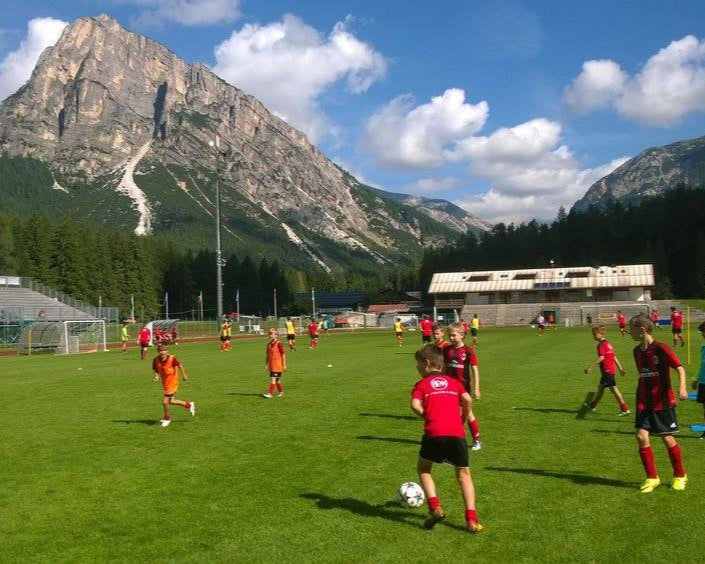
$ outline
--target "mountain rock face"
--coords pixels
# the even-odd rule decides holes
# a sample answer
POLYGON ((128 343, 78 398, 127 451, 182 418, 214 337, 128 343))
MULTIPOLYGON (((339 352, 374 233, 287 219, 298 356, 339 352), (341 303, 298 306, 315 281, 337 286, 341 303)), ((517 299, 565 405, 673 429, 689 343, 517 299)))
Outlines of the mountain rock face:
POLYGON ((658 195, 680 184, 684 184, 694 187, 705 186, 705 136, 646 150, 628 161, 590 187, 587 192, 574 206, 575 211, 585 211, 591 204, 600 207, 616 201, 626 204, 635 203, 646 197, 658 195))
POLYGON ((67 214, 101 224, 132 229, 138 234, 158 233, 195 247, 212 246, 216 182, 221 190, 224 245, 232 251, 267 256, 292 264, 309 265, 313 263, 325 270, 407 261, 418 255, 423 247, 442 243, 461 229, 487 229, 487 224, 467 214, 448 213, 439 202, 399 201, 397 197, 365 186, 333 164, 300 133, 269 112, 260 102, 220 79, 202 64, 188 64, 157 42, 130 32, 107 16, 79 19, 67 28, 55 46, 44 51, 28 83, 0 104, 0 175, 32 169, 32 181, 25 187, 12 189, 8 210, 17 213, 67 214))

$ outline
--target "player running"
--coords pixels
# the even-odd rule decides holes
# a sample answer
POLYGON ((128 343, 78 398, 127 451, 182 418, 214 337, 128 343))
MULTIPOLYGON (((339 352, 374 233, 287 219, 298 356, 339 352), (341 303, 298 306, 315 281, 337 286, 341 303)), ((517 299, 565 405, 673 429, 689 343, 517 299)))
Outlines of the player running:
POLYGON ((269 372, 270 381, 267 393, 263 394, 263 398, 271 399, 276 386, 278 398, 284 395, 281 378, 286 369, 286 365, 285 348, 278 338, 276 329, 272 328, 268 331, 269 340, 267 344, 266 352, 265 365, 269 372))
POLYGON ((545 329, 546 326, 546 322, 544 317, 540 311, 536 318, 536 321, 538 333, 539 336, 543 336, 545 329))
POLYGON ((621 376, 625 376, 625 372, 615 353, 613 347, 605 338, 606 329, 604 325, 600 325, 592 328, 592 333, 594 340, 598 342, 597 349, 597 358, 594 362, 584 369, 584 373, 588 374, 595 366, 599 364, 601 373, 601 378, 597 390, 593 399, 585 405, 593 412, 603 396, 605 387, 611 391, 620 407, 620 411, 619 416, 625 416, 631 413, 628 406, 624 401, 623 397, 616 384, 615 375, 615 366, 619 371, 621 376))
POLYGON ((151 332, 149 328, 145 324, 140 330, 138 336, 138 342, 140 347, 140 351, 141 359, 144 360, 147 358, 148 348, 150 344, 151 336, 151 332))
POLYGON ((659 316, 658 312, 655 308, 651 313, 651 319, 653 324, 656 329, 660 329, 659 322, 659 316))
POLYGON ((677 340, 679 340, 682 348, 684 345, 684 340, 682 336, 682 327, 683 321, 681 312, 675 309, 675 307, 671 307, 671 315, 670 317, 671 329, 673 336, 673 346, 676 347, 677 345, 677 340))
POLYGON ((122 343, 121 350, 123 353, 126 352, 127 344, 129 340, 128 329, 128 322, 124 320, 120 333, 120 338, 122 343))
POLYGON ((231 344, 232 326, 229 320, 227 318, 222 321, 220 332, 220 348, 221 352, 230 351, 231 349, 231 344))
POLYGON ((685 490, 687 478, 682 462, 680 447, 673 435, 679 431, 676 413, 676 402, 670 379, 670 369, 677 370, 679 378, 678 399, 687 400, 686 373, 678 358, 666 344, 655 341, 652 335, 653 324, 648 315, 642 313, 630 318, 629 331, 632 338, 640 343, 633 350, 639 378, 637 390, 637 409, 635 421, 636 439, 639 446, 639 453, 647 478, 640 488, 642 493, 651 493, 661 482, 655 466, 653 453, 650 443, 650 434, 659 435, 668 452, 674 476, 671 486, 673 490, 685 490))
POLYGON ((428 315, 424 314, 419 322, 419 326, 421 330, 422 344, 430 344, 432 340, 432 328, 434 322, 430 319, 428 315))
POLYGON ((396 318, 393 327, 397 343, 400 348, 402 345, 403 334, 404 330, 403 323, 401 322, 401 318, 396 318))
POLYGON ((174 405, 182 406, 190 412, 191 416, 195 416, 195 402, 187 402, 179 400, 174 397, 179 387, 179 383, 178 372, 181 371, 183 381, 187 381, 188 378, 184 366, 175 356, 168 354, 168 348, 165 344, 158 347, 158 355, 154 358, 152 366, 155 381, 161 381, 163 389, 163 402, 164 416, 161 422, 161 426, 165 427, 169 426, 171 422, 171 418, 169 406, 174 405))
POLYGON ((290 316, 288 316, 285 321, 287 340, 288 345, 290 350, 296 351, 296 327, 290 316))
POLYGON ((478 316, 478 314, 474 314, 470 324, 470 331, 472 338, 472 346, 478 346, 478 337, 479 329, 481 326, 481 322, 478 316))
POLYGON ((428 500, 429 515, 422 526, 426 529, 431 529, 446 516, 440 504, 431 472, 434 463, 446 463, 454 467, 456 476, 464 502, 467 530, 472 533, 482 532, 483 528, 478 522, 475 501, 475 490, 469 468, 468 452, 463 423, 467 418, 471 407, 471 398, 460 381, 442 373, 443 357, 438 348, 432 345, 426 345, 415 353, 416 367, 421 378, 412 389, 411 410, 424 419, 424 431, 417 466, 419 480, 428 500), (458 409, 459 403, 462 407, 462 415, 458 409))
POLYGON ((627 331, 626 330, 626 319, 624 315, 618 309, 617 314, 617 320, 621 334, 622 337, 626 336, 627 331))
POLYGON ((319 332, 318 325, 316 322, 315 318, 312 318, 308 328, 310 340, 309 343, 309 349, 317 349, 318 347, 319 332))
MULTIPOLYGON (((464 343, 462 324, 454 323, 449 326, 450 346, 445 347, 443 351, 445 366, 445 372, 462 382, 472 399, 479 400, 481 396, 480 391, 480 381, 477 357, 473 349, 464 343), (472 379, 469 375, 472 370, 472 379)), ((473 439, 471 449, 475 451, 481 448, 479 425, 471 406, 466 420, 473 439)))

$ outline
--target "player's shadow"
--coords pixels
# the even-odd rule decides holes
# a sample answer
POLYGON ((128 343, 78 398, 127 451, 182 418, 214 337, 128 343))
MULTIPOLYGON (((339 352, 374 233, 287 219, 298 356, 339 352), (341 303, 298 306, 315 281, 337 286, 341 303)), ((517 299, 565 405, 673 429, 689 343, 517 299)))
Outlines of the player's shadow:
MULTIPOLYGON (((375 517, 404 524, 418 526, 425 517, 424 513, 403 510, 399 503, 394 501, 389 501, 378 505, 374 505, 367 502, 352 498, 333 498, 324 494, 316 493, 301 493, 300 497, 310 500, 315 501, 318 509, 325 510, 345 510, 355 514, 367 517, 375 517)), ((444 526, 464 531, 467 529, 447 522, 442 522, 437 526, 444 526)))
POLYGON ((575 414, 580 412, 580 409, 551 408, 543 408, 521 407, 514 407, 513 409, 517 411, 527 411, 545 413, 564 413, 575 414))
POLYGON ((555 472, 542 469, 528 468, 493 467, 489 466, 484 469, 499 472, 505 472, 554 478, 565 480, 569 480, 578 485, 598 485, 633 489, 634 484, 626 481, 587 475, 581 472, 555 472))
POLYGON ((254 397, 263 398, 262 393, 246 392, 229 392, 228 395, 240 396, 247 397, 254 397))
POLYGON ((360 416, 369 417, 375 417, 392 419, 399 420, 407 420, 418 421, 419 419, 417 416, 409 415, 383 414, 385 413, 359 413, 360 416))
POLYGON ((150 426, 159 424, 161 422, 160 420, 144 419, 137 419, 129 420, 126 419, 122 420, 113 420, 112 422, 116 423, 131 424, 139 424, 146 425, 150 426))
POLYGON ((418 445, 420 444, 419 440, 413 439, 409 439, 393 437, 383 437, 367 435, 363 435, 356 437, 359 440, 377 441, 394 443, 409 444, 418 445))
MULTIPOLYGON (((618 434, 622 435, 635 436, 635 431, 612 430, 600 429, 594 429, 591 431, 595 433, 608 434, 618 434)), ((678 440, 683 439, 699 439, 699 435, 684 435, 678 434, 674 435, 678 440)), ((657 436, 652 436, 652 440, 657 438, 657 436)))

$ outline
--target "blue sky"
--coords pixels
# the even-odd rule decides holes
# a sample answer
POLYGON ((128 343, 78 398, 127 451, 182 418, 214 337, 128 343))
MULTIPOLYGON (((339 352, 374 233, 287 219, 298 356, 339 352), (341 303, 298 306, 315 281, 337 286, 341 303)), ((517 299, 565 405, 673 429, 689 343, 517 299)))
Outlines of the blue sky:
POLYGON ((588 2, 498 0, 438 1, 365 1, 131 0, 6 0, 0 24, 0 98, 14 90, 44 45, 55 41, 63 23, 106 12, 130 29, 160 41, 188 61, 203 61, 233 84, 259 97, 270 109, 306 133, 327 155, 365 182, 389 190, 447 199, 492 222, 554 217, 559 205, 570 206, 593 182, 645 148, 705 134, 705 1, 666 2, 599 0, 588 2))

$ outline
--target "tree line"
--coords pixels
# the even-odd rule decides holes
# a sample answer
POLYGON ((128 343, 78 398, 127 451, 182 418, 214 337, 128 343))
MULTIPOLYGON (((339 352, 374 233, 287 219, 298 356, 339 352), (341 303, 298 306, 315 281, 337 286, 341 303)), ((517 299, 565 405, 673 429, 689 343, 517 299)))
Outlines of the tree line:
POLYGON ((705 191, 681 185, 661 195, 643 200, 640 204, 626 205, 615 202, 604 208, 591 207, 584 213, 560 209, 555 220, 547 223, 531 221, 517 225, 500 223, 479 237, 468 231, 451 244, 425 251, 419 271, 420 286, 426 291, 434 272, 443 272, 533 268, 547 268, 553 260, 556 266, 590 266, 653 263, 657 283, 651 294, 655 298, 665 299, 675 297, 705 297, 705 191))

